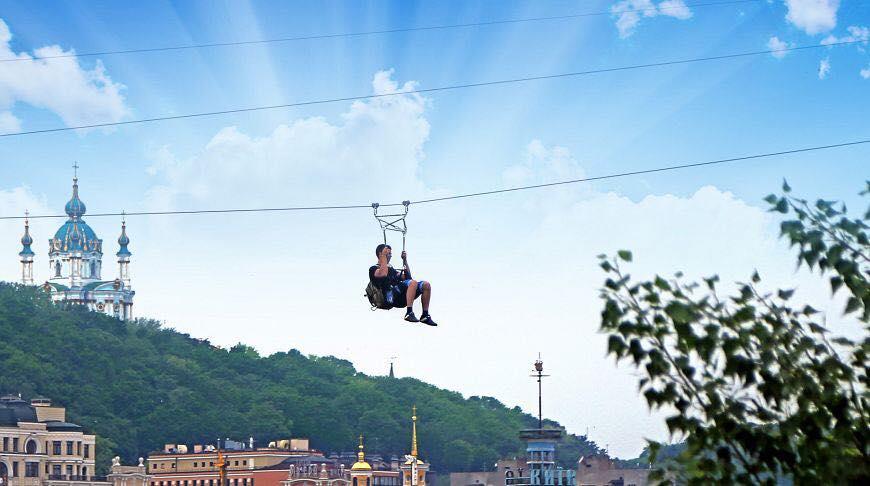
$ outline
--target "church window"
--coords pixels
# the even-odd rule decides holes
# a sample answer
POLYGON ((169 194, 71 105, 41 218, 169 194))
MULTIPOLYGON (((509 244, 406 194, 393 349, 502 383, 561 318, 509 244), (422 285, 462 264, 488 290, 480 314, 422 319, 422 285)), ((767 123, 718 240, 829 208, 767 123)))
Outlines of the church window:
MULTIPOLYGON (((32 440, 31 440, 26 443, 25 448, 25 452, 28 454, 36 454, 37 452, 37 445, 36 441, 32 440)), ((30 476, 28 477, 32 477, 34 476, 30 476)))
POLYGON ((55 264, 55 275, 56 277, 60 277, 61 275, 61 265, 60 261, 56 261, 55 264))
POLYGON ((91 261, 90 266, 90 275, 92 278, 96 276, 97 273, 96 268, 96 261, 91 261))
POLYGON ((358 478, 354 477, 353 480, 353 486, 358 486, 358 478))

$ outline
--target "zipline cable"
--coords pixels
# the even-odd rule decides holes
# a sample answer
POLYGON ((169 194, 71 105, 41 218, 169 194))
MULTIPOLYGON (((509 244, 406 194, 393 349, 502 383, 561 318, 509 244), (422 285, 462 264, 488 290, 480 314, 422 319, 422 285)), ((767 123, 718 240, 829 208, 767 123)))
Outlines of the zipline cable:
POLYGON ((504 85, 536 81, 641 69, 747 57, 794 51, 808 50, 863 43, 863 39, 825 44, 808 45, 766 50, 659 62, 563 73, 460 84, 395 92, 306 101, 291 103, 233 109, 177 115, 172 115, 114 122, 96 123, 92 124, 33 130, 0 134, 0 137, 16 137, 30 135, 138 124, 251 112, 343 102, 366 100, 414 94, 421 94, 456 90, 489 86, 504 85))
POLYGON ((369 36, 420 31, 429 31, 523 23, 574 19, 578 18, 631 13, 640 13, 666 10, 730 5, 748 3, 757 3, 762 0, 729 0, 725 1, 691 4, 676 4, 672 6, 658 6, 636 9, 629 9, 617 12, 609 11, 602 11, 552 16, 497 20, 477 22, 388 29, 381 30, 298 36, 253 40, 220 42, 130 49, 97 51, 93 52, 62 54, 45 56, 8 58, 0 59, 0 63, 47 60, 51 59, 116 55, 187 50, 209 48, 240 46, 340 38, 369 36))
MULTIPOLYGON (((384 204, 378 204, 378 207, 403 206, 407 209, 408 205, 433 203, 459 199, 485 196, 527 190, 537 189, 586 182, 619 178, 637 175, 724 164, 757 159, 855 146, 870 143, 870 138, 839 143, 807 147, 700 162, 690 163, 604 175, 508 188, 412 201, 384 204)), ((195 210, 151 211, 88 214, 88 217, 178 215, 269 212, 310 211, 360 209, 372 209, 374 204, 370 204, 257 208, 237 208, 229 209, 195 210)), ((66 218, 68 215, 30 215, 28 216, 0 216, 0 220, 10 220, 56 218, 66 218)))

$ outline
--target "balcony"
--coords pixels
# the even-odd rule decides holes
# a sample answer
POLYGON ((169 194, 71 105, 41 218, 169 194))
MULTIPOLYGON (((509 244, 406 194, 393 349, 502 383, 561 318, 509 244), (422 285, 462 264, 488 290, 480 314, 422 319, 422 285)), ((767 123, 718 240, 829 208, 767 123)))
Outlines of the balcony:
POLYGON ((107 482, 107 477, 103 476, 87 476, 67 475, 63 475, 49 474, 48 477, 48 481, 54 482, 58 481, 67 482, 94 483, 95 482, 107 482))

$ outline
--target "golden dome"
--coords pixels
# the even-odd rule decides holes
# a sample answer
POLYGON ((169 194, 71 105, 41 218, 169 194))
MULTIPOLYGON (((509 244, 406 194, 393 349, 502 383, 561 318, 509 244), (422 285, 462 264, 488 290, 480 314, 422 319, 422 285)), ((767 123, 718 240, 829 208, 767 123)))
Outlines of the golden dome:
POLYGON ((371 471, 372 469, 371 465, 365 461, 365 458, 363 442, 363 436, 360 436, 359 439, 360 440, 358 456, 358 461, 352 465, 351 470, 354 471, 371 471))

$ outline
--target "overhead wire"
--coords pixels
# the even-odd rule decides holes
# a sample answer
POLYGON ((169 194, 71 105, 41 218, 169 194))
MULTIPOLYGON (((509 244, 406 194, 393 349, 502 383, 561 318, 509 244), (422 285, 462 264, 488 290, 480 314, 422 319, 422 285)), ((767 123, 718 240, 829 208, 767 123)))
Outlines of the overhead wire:
POLYGON ((860 39, 826 44, 807 45, 747 52, 657 62, 571 72, 469 83, 458 84, 374 94, 312 100, 297 102, 194 113, 162 116, 129 120, 23 131, 0 134, 0 138, 18 137, 22 136, 129 125, 232 114, 291 108, 343 102, 367 100, 415 94, 423 94, 482 87, 513 84, 537 81, 633 70, 740 58, 770 54, 828 48, 866 42, 860 39))
POLYGON ((724 1, 690 4, 677 4, 670 6, 657 6, 635 9, 628 9, 616 12, 610 10, 572 14, 486 21, 388 29, 367 31, 309 35, 249 40, 206 43, 156 47, 97 51, 81 53, 69 53, 43 56, 6 58, 0 59, 0 63, 47 60, 65 58, 121 55, 141 53, 174 51, 223 47, 242 46, 326 39, 369 36, 422 31, 442 30, 534 22, 565 20, 614 14, 637 13, 677 9, 708 7, 748 3, 758 3, 763 0, 728 0, 724 1))
MULTIPOLYGON (((838 143, 806 147, 705 161, 688 163, 589 177, 557 181, 547 183, 522 186, 409 201, 411 205, 418 205, 521 191, 545 188, 580 183, 692 168, 733 163, 743 161, 841 148, 866 144, 870 144, 870 138, 838 143)), ((348 205, 307 206, 259 208, 234 208, 222 209, 151 211, 127 212, 110 212, 89 214, 88 217, 115 217, 210 214, 274 212, 371 209, 373 204, 352 204, 348 205)), ((0 216, 0 220, 9 220, 59 218, 65 218, 67 215, 29 215, 27 216, 0 216)), ((380 203, 378 207, 404 206, 406 202, 380 203)))

